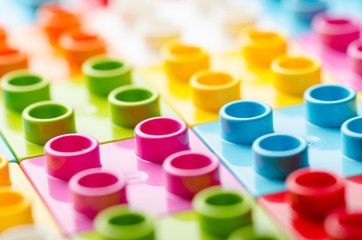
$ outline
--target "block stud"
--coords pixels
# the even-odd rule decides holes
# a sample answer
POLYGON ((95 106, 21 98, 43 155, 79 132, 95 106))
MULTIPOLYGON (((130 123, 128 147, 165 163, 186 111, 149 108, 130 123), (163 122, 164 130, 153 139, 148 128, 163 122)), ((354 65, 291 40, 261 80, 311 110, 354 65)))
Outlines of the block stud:
POLYGON ((362 141, 362 117, 356 117, 350 119, 343 123, 343 124, 341 128, 342 146, 342 153, 349 158, 354 159, 360 161, 362 161, 362 151, 361 147, 362 141))
POLYGON ((28 58, 25 54, 18 50, 13 48, 6 45, 0 45, 0 78, 4 76, 5 74, 10 72, 14 70, 23 69, 29 68, 28 67, 28 58))
POLYGON ((5 186, 10 186, 11 184, 9 169, 9 163, 7 158, 2 154, 0 154, 0 187, 5 186))

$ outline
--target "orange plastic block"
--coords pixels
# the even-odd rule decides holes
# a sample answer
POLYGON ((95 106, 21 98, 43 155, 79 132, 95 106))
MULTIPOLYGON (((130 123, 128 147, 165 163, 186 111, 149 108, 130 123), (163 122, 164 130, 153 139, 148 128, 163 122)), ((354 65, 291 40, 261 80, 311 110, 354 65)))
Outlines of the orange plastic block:
POLYGON ((5 45, 7 36, 6 37, 6 32, 4 28, 0 26, 0 46, 3 45, 5 45))
POLYGON ((67 31, 61 36, 60 42, 61 50, 63 51, 64 55, 67 60, 70 67, 71 72, 75 73, 79 73, 81 69, 82 64, 89 58, 96 55, 105 54, 106 50, 105 43, 101 38, 86 31, 81 28, 75 28, 67 31))
POLYGON ((27 68, 28 66, 28 60, 27 56, 18 50, 10 47, 6 45, 2 45, 1 47, 0 45, 0 77, 1 77, 7 73, 14 70, 19 69, 27 68))
POLYGON ((68 29, 80 26, 80 21, 77 16, 63 9, 57 4, 45 4, 38 9, 38 20, 39 24, 44 30, 49 39, 50 43, 55 46, 58 46, 61 35, 68 29))
POLYGON ((31 223, 33 222, 43 226, 55 233, 61 234, 55 222, 37 193, 17 163, 8 163, 7 158, 0 154, 0 228, 0 232, 10 227, 21 224, 31 223))

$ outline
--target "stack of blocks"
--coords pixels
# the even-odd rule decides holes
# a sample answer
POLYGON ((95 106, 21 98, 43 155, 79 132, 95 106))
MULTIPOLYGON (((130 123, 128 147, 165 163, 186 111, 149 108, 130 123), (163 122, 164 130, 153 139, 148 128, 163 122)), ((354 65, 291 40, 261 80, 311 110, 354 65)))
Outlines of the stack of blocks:
MULTIPOLYGON (((362 42, 360 38, 360 19, 347 16, 355 14, 336 0, 257 1, 263 8, 260 15, 247 8, 212 0, 184 1, 166 1, 124 0, 120 7, 107 1, 79 1, 78 11, 70 11, 56 3, 45 1, 20 1, 16 3, 5 0, 0 9, 17 5, 27 9, 30 20, 36 12, 36 21, 21 30, 12 32, 6 20, 0 31, 0 75, 1 79, 0 116, 0 239, 71 239, 75 240, 208 239, 212 240, 299 239, 362 239, 362 205, 358 199, 362 194, 362 117, 357 116, 362 110, 359 100, 362 87, 362 42), (164 5, 168 9, 191 9, 190 17, 218 16, 229 40, 221 51, 213 51, 183 38, 185 30, 153 14, 157 6, 161 13, 164 5), (143 20, 143 41, 139 50, 131 46, 122 52, 113 31, 118 26, 129 45, 139 36, 130 30, 143 20), (142 53, 148 59, 157 59, 156 63, 140 64, 126 59, 132 48, 135 55, 142 53), (97 27, 93 22, 109 24, 109 28, 97 27), (109 18, 111 11, 122 19, 109 18), (217 15, 219 8, 230 14, 217 15), (153 50, 144 51, 144 43, 153 50)), ((193 37, 203 43, 210 41, 201 34, 193 37)), ((219 34, 212 20, 209 27, 212 34, 219 34)), ((344 4, 362 9, 357 0, 344 4)))

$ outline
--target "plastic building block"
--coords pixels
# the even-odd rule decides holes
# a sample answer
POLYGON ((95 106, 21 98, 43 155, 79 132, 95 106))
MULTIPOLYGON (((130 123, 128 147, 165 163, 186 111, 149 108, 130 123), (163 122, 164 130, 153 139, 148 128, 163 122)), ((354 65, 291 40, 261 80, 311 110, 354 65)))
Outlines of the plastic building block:
POLYGON ((341 128, 342 142, 342 153, 346 156, 350 158, 362 161, 362 152, 361 152, 359 147, 362 142, 362 137, 360 125, 362 122, 362 117, 355 117, 344 122, 341 128))
POLYGON ((135 152, 136 156, 144 160, 157 163, 162 163, 170 155, 177 152, 190 149, 189 142, 189 137, 188 128, 185 122, 174 118, 160 117, 155 118, 147 119, 138 124, 135 128, 135 142, 136 140, 135 152), (161 147, 162 151, 159 151, 161 147))
POLYGON ((2 78, 1 82, 1 86, 6 106, 10 109, 18 112, 22 112, 26 107, 34 103, 41 101, 50 100, 50 92, 49 81, 45 78, 35 74, 33 74, 25 70, 16 70, 7 74, 2 78))
POLYGON ((59 42, 61 50, 68 62, 70 69, 73 74, 77 74, 81 72, 82 64, 89 58, 93 56, 104 54, 106 53, 106 49, 105 42, 98 36, 83 29, 79 27, 80 28, 73 28, 65 31, 61 36, 59 42))
POLYGON ((4 29, 1 25, 0 28, 0 45, 5 45, 7 40, 7 32, 6 34, 5 27, 4 29))
POLYGON ((0 154, 0 186, 7 186, 11 185, 10 174, 9 172, 8 161, 6 157, 4 155, 0 154))
POLYGON ((44 30, 50 42, 53 46, 58 47, 60 38, 63 33, 67 30, 76 27, 80 27, 80 21, 78 17, 62 8, 59 4, 55 3, 43 4, 39 9, 37 13, 38 23, 44 30))
MULTIPOLYGON (((101 143, 130 138, 134 136, 134 132, 132 128, 120 127, 112 123, 111 117, 107 107, 108 103, 107 99, 96 95, 90 94, 84 81, 75 80, 59 83, 55 83, 50 85, 52 101, 69 106, 74 108, 76 127, 77 133, 81 133, 93 136, 101 143)), ((13 152, 19 161, 26 158, 38 156, 44 154, 43 146, 27 142, 24 137, 24 129, 22 125, 22 121, 21 114, 8 110, 3 102, 0 106, 0 128, 5 139, 8 143, 13 152)), ((160 105, 161 115, 177 117, 177 115, 165 102, 160 99, 160 105)), ((135 71, 133 75, 133 83, 141 87, 147 86, 135 71)), ((134 101, 138 98, 132 98, 134 101)))
MULTIPOLYGON (((113 173, 118 176, 124 174, 127 184, 126 189, 127 199, 130 207, 148 211, 158 216, 187 210, 191 209, 191 200, 177 197, 172 194, 168 193, 163 176, 163 169, 161 164, 145 161, 136 156, 134 150, 137 144, 135 138, 121 141, 110 143, 100 145, 101 161, 102 169, 113 173), (143 197, 147 194, 147 198, 143 197)), ((92 229, 92 219, 86 217, 76 212, 73 207, 69 186, 67 181, 56 179, 48 175, 46 171, 46 156, 23 160, 21 166, 42 197, 61 228, 63 233, 67 235, 71 235, 92 229)), ((189 131, 189 142, 192 150, 208 155, 212 154, 198 137, 191 131, 189 131)), ((220 181, 222 185, 229 186, 236 186, 240 187, 240 185, 228 171, 224 167, 220 167, 220 181)), ((155 145, 157 153, 168 149, 160 145, 155 145)), ((167 130, 168 125, 162 124, 167 130)))
POLYGON ((206 70, 199 72, 192 76, 191 81, 190 79, 191 92, 193 103, 197 108, 207 111, 213 112, 217 112, 222 106, 231 101, 235 100, 240 99, 240 79, 225 73, 206 70), (205 101, 206 98, 209 101, 205 101))
POLYGON ((65 134, 53 138, 46 143, 44 147, 45 154, 47 162, 46 166, 46 170, 49 175, 56 178, 64 180, 69 180, 72 176, 81 171, 85 170, 89 168, 94 168, 101 167, 100 161, 99 144, 97 140, 93 137, 81 134, 65 134))
POLYGON ((161 51, 161 55, 164 61, 164 65, 165 71, 169 77, 177 81, 181 81, 188 82, 193 75, 199 71, 208 69, 210 64, 208 54, 204 50, 200 48, 195 46, 185 45, 178 43, 169 43, 164 46, 161 51))
MULTIPOLYGON (((345 237, 339 238, 334 234, 340 234, 341 227, 345 229, 344 233, 348 235, 348 228, 354 226, 358 228, 360 233, 359 223, 353 220, 354 213, 359 213, 362 206, 360 201, 362 185, 362 179, 361 175, 345 179, 337 176, 338 185, 333 179, 336 175, 332 174, 332 179, 330 173, 325 173, 326 175, 322 176, 322 180, 320 180, 319 176, 313 175, 311 182, 305 179, 304 183, 309 183, 310 187, 308 189, 314 188, 312 194, 318 194, 323 198, 322 191, 325 191, 329 197, 332 192, 336 193, 337 189, 341 189, 341 180, 345 187, 345 199, 347 207, 347 211, 352 217, 350 218, 346 217, 346 221, 341 221, 342 224, 336 223, 336 218, 345 216, 344 211, 340 212, 338 205, 343 205, 343 203, 336 204, 335 198, 327 198, 318 204, 322 207, 317 208, 322 211, 333 204, 337 207, 337 209, 329 213, 326 219, 330 217, 334 223, 332 232, 330 228, 325 228, 327 222, 320 219, 307 217, 299 214, 295 214, 295 211, 292 209, 290 199, 288 196, 288 192, 283 192, 265 196, 259 198, 258 201, 269 213, 273 219, 277 222, 279 226, 286 230, 288 234, 297 239, 354 239, 345 237), (326 176, 327 181, 323 180, 326 176), (330 184, 330 188, 326 187, 330 184)), ((304 203, 308 205, 308 209, 311 209, 309 203, 304 203)), ((311 196, 309 192, 307 196, 311 196)))
POLYGON ((27 56, 18 50, 10 47, 6 45, 1 45, 0 48, 0 77, 4 76, 7 73, 14 70, 26 68, 28 67, 28 60, 27 56))
POLYGON ((277 57, 272 63, 271 68, 274 74, 273 82, 275 89, 286 94, 297 95, 301 96, 308 88, 312 86, 321 82, 321 63, 319 59, 311 57, 283 55, 284 56, 277 57))
POLYGON ((7 224, 6 229, 12 225, 20 224, 20 221, 24 221, 21 224, 35 222, 33 223, 41 225, 50 230, 54 235, 60 235, 58 227, 55 223, 53 218, 45 206, 40 197, 35 190, 32 185, 23 172, 20 167, 17 163, 8 163, 6 167, 2 164, 7 159, 1 158, 0 161, 1 161, 0 166, 1 164, 0 178, 3 179, 9 177, 2 174, 8 174, 3 169, 8 167, 8 171, 10 178, 10 185, 6 186, 2 186, 1 191, 5 194, 6 190, 11 192, 9 193, 12 197, 1 198, 2 203, 1 206, 2 209, 0 215, 3 216, 8 213, 10 218, 7 218, 5 221, 1 220, 2 230, 6 223, 7 224), (15 217, 11 220, 11 215, 18 214, 11 210, 22 208, 24 213, 23 217, 15 217), (28 210, 28 201, 30 201, 32 215, 31 219, 28 210), (12 201, 5 201, 10 200, 12 201))
POLYGON ((273 116, 271 107, 268 104, 258 101, 239 100, 237 101, 231 102, 224 105, 220 110, 220 119, 222 131, 221 135, 223 139, 230 142, 240 144, 251 144, 259 137, 269 133, 273 133, 273 116))
POLYGON ((163 168, 165 175, 166 188, 171 193, 180 197, 191 199, 200 191, 208 187, 220 184, 219 169, 219 160, 213 155, 207 155, 192 151, 186 150, 173 154, 166 158, 165 162, 163 164, 163 168))
POLYGON ((362 43, 359 39, 354 41, 348 46, 347 53, 348 55, 354 72, 360 75, 362 75, 362 43))
POLYGON ((360 32, 360 25, 352 19, 335 17, 323 13, 316 15, 313 21, 313 29, 318 36, 320 42, 329 47, 339 51, 346 51, 349 44, 355 40, 359 38, 360 32))
POLYGON ((123 239, 146 240, 155 240, 154 222, 153 218, 147 214, 139 211, 131 210, 125 205, 119 205, 117 206, 111 207, 103 211, 96 217, 95 222, 95 227, 97 231, 101 236, 105 238, 116 239, 123 239))
POLYGON ((275 58, 286 53, 287 51, 287 40, 281 35, 274 32, 270 32, 257 30, 252 30, 246 34, 242 33, 240 36, 240 43, 243 48, 243 53, 247 62, 261 66, 268 67, 275 58))
POLYGON ((36 224, 25 224, 23 225, 15 226, 8 229, 2 232, 0 236, 0 240, 17 240, 38 239, 45 239, 60 240, 64 240, 61 236, 57 236, 54 232, 50 232, 52 231, 43 227, 45 226, 40 226, 36 224))
POLYGON ((0 135, 0 154, 4 155, 7 158, 9 162, 17 162, 17 160, 12 151, 4 139, 2 135, 0 135))
POLYGON ((271 234, 260 233, 256 232, 253 226, 246 226, 241 228, 240 228, 231 233, 228 237, 227 240, 242 240, 261 239, 275 240, 277 239, 276 236, 270 235, 271 234))
POLYGON ((242 226, 248 225, 252 223, 251 217, 252 205, 251 199, 236 192, 226 190, 222 190, 218 187, 214 187, 203 190, 193 198, 193 206, 198 215, 200 223, 200 228, 205 232, 213 236, 224 238, 226 237, 235 230, 242 226))
POLYGON ((133 128, 140 122, 149 118, 156 117, 160 116, 160 111, 159 94, 155 91, 148 88, 141 87, 137 86, 129 85, 127 86, 121 87, 114 90, 109 94, 108 99, 111 117, 114 124, 122 127, 133 128))
POLYGON ((91 218, 95 217, 99 212, 108 207, 123 203, 127 203, 126 190, 126 179, 120 175, 116 175, 110 172, 104 171, 101 169, 93 168, 78 173, 72 177, 69 183, 69 188, 72 194, 72 200, 75 211, 76 211, 91 218))
POLYGON ((304 97, 306 105, 307 111, 307 116, 306 117, 309 122, 315 125, 323 127, 339 127, 347 120, 356 116, 357 116, 356 91, 352 88, 344 85, 336 84, 320 84, 314 86, 310 88, 304 93, 304 97))
POLYGON ((22 114, 25 135, 25 139, 30 142, 36 144, 40 145, 44 145, 47 141, 59 135, 69 133, 73 133, 77 130, 75 128, 74 109, 66 105, 50 101, 40 101, 42 102, 35 103, 25 108, 22 114))
MULTIPOLYGON (((197 213, 193 211, 185 212, 161 217, 154 220, 155 231, 156 239, 165 240, 169 239, 180 240, 184 239, 193 240, 197 240, 201 239, 208 240, 217 240, 226 239, 210 235, 200 229, 200 222, 197 213)), ((274 223, 262 209, 257 204, 252 204, 251 216, 253 220, 253 224, 243 228, 243 233, 246 231, 251 234, 247 236, 243 234, 243 238, 250 240, 254 236, 269 236, 270 238, 265 239, 281 239, 279 240, 287 239, 274 224, 274 223)), ((71 240, 104 240, 108 238, 102 237, 99 232, 94 231, 92 232, 86 232, 79 235, 75 235, 71 240)), ((245 195, 244 192, 238 192, 241 190, 237 188, 232 190, 228 189, 227 191, 235 192, 237 189, 237 195, 241 195, 244 199, 245 195)), ((113 226, 123 230, 124 227, 120 221, 118 226, 113 226)), ((238 229, 233 236, 238 235, 238 229)))
MULTIPOLYGON (((274 131, 279 134, 289 134, 301 137, 308 143, 308 152, 309 166, 313 169, 320 169, 334 171, 346 177, 358 175, 362 173, 361 168, 361 162, 357 159, 352 159, 341 154, 342 146, 342 140, 340 128, 321 128, 306 121, 306 107, 304 104, 283 108, 277 109, 273 111, 274 131)), ((254 168, 255 162, 251 145, 245 145, 232 143, 225 140, 221 137, 222 131, 221 123, 217 121, 195 126, 194 130, 198 135, 222 161, 228 168, 246 187, 252 195, 257 196, 273 193, 285 190, 285 182, 261 176, 255 172, 254 168)))
MULTIPOLYGON (((346 37, 347 42, 341 42, 342 45, 344 50, 338 50, 327 45, 321 41, 316 32, 312 32, 301 35, 296 38, 297 43, 306 51, 319 57, 323 63, 324 67, 340 82, 352 86, 355 90, 360 91, 362 90, 362 86, 361 82, 362 76, 358 74, 358 71, 355 66, 356 62, 355 61, 356 57, 359 51, 357 47, 351 43, 355 39, 346 37), (344 48, 348 48, 347 47, 350 42, 350 49, 347 53, 344 48)), ((336 34, 339 33, 343 35, 345 33, 344 29, 348 30, 351 28, 347 27, 352 24, 354 27, 352 20, 345 18, 334 18, 329 21, 337 23, 335 25, 339 26, 336 31, 336 34)), ((338 49, 343 48, 340 45, 338 49)))
POLYGON ((116 88, 124 85, 131 84, 132 80, 132 69, 130 64, 126 62, 115 59, 109 58, 105 56, 97 56, 89 59, 83 64, 82 70, 85 76, 90 93, 91 92, 102 96, 107 97, 110 92, 116 88))
POLYGON ((285 134, 272 133, 260 137, 253 142, 252 149, 254 153, 255 164, 254 162, 255 171, 262 176, 272 179, 285 179, 290 173, 299 168, 306 167, 308 166, 308 151, 307 142, 303 138, 296 136, 285 134))

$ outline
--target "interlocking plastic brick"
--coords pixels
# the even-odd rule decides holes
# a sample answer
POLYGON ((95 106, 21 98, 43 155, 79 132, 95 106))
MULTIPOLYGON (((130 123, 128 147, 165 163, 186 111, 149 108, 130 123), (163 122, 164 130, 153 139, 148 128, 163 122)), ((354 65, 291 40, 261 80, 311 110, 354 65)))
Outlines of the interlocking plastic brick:
MULTIPOLYGON (((68 105, 73 107, 75 111, 76 132, 87 134, 96 137, 101 143, 134 137, 133 128, 124 128, 114 125, 111 120, 108 108, 107 98, 90 95, 84 81, 69 81, 67 82, 51 84, 51 98, 56 102, 68 105)), ((13 112, 7 110, 2 100, 0 108, 0 128, 4 137, 20 162, 23 159, 41 155, 43 154, 43 146, 30 143, 25 140, 22 121, 21 114, 13 112)), ((161 115, 176 116, 171 108, 161 101, 161 115)), ((134 81, 135 85, 145 86, 135 74, 134 81)))
POLYGON ((4 155, 5 155, 9 162, 17 162, 17 160, 13 153, 4 139, 0 134, 0 153, 4 155))
MULTIPOLYGON (((323 227, 323 222, 319 221, 311 220, 305 217, 292 218, 294 217, 290 204, 287 200, 286 196, 286 192, 282 192, 274 194, 263 196, 258 199, 258 203, 259 203, 269 212, 271 216, 282 228, 289 232, 293 238, 306 240, 307 239, 328 239, 328 238, 323 227)), ((361 198, 362 182, 362 176, 355 176, 357 177, 346 178, 346 199, 348 208, 352 211, 359 211, 362 207, 361 201, 358 200, 361 198)))
MULTIPOLYGON (((104 144, 100 145, 101 157, 101 161, 103 169, 117 173, 123 173, 128 180, 127 193, 130 206, 148 210, 159 216, 191 209, 191 201, 172 196, 166 190, 162 176, 162 165, 137 159, 134 152, 135 144, 135 139, 129 139, 127 140, 104 144)), ((68 182, 49 177, 45 169, 46 161, 46 156, 23 160, 20 164, 36 188, 65 234, 70 235, 80 232, 92 229, 92 220, 78 214, 73 209, 70 197, 70 192, 68 186, 68 182)), ((190 129, 190 145, 192 150, 204 153, 211 153, 208 149, 196 135, 190 129)), ((221 182, 229 187, 236 186, 240 187, 240 185, 228 171, 226 168, 221 168, 221 182)))
MULTIPOLYGON (((343 156, 341 152, 341 134, 339 128, 323 128, 309 123, 305 118, 305 104, 299 105, 273 110, 274 126, 274 130, 276 133, 297 135, 303 138, 307 141, 309 150, 309 164, 312 169, 321 169, 336 172, 346 177, 362 174, 361 162, 343 156)), ((282 180, 277 180, 264 177, 256 173, 254 169, 254 156, 251 145, 244 145, 232 143, 224 140, 221 136, 221 126, 219 121, 194 126, 194 130, 205 143, 221 160, 227 167, 243 184, 253 196, 258 196, 278 192, 285 190, 285 182, 282 180)), ((358 105, 359 111, 361 111, 361 105, 358 105)))

